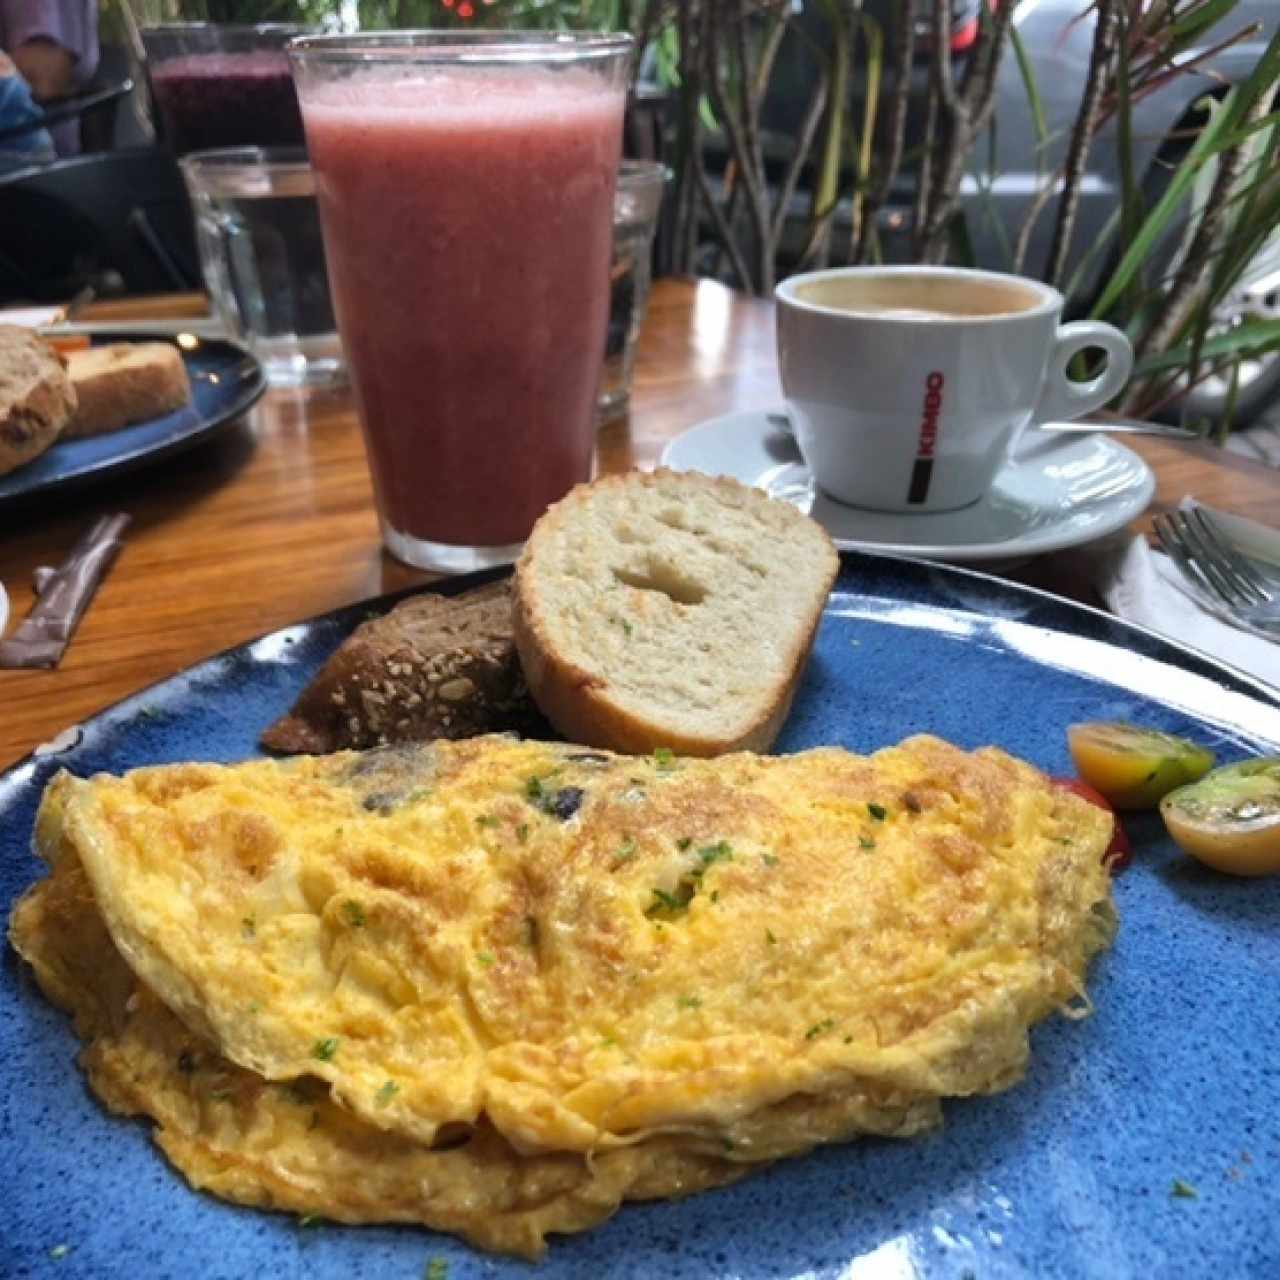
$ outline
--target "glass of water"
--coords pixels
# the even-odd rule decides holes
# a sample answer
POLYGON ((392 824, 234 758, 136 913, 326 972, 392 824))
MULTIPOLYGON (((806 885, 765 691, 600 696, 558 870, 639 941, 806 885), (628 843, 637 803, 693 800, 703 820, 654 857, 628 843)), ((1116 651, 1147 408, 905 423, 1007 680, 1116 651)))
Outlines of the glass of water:
POLYGON ((180 161, 195 211, 197 236, 203 274, 215 311, 231 335, 248 347, 263 365, 269 384, 276 386, 324 386, 343 378, 343 360, 331 300, 313 177, 304 149, 240 147, 190 153, 180 161))
POLYGON ((662 203, 667 174, 664 165, 654 161, 625 160, 620 163, 615 191, 612 259, 610 277, 610 309, 597 415, 601 425, 627 413, 637 338, 645 315, 650 287, 653 240, 662 203))

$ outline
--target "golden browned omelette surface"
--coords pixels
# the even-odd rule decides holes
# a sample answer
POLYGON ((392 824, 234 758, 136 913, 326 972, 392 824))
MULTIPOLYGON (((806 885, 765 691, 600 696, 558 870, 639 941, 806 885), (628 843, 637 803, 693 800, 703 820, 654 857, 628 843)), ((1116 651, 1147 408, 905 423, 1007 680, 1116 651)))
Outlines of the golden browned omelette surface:
POLYGON ((38 846, 55 871, 16 908, 10 931, 50 997, 75 1012, 91 1083, 113 1109, 152 1116, 161 1146, 194 1184, 240 1201, 358 1221, 421 1221, 491 1248, 536 1255, 546 1233, 585 1229, 629 1198, 677 1195, 730 1181, 758 1163, 864 1133, 912 1135, 940 1122, 940 1098, 1008 1088, 1024 1073, 1029 1026, 1055 1008, 1077 1008, 1089 957, 1109 941, 1115 922, 1102 857, 1111 818, 994 748, 970 754, 921 736, 865 759, 831 748, 778 759, 741 755, 710 761, 616 757, 566 746, 494 738, 236 766, 188 765, 53 782, 40 811, 38 846))

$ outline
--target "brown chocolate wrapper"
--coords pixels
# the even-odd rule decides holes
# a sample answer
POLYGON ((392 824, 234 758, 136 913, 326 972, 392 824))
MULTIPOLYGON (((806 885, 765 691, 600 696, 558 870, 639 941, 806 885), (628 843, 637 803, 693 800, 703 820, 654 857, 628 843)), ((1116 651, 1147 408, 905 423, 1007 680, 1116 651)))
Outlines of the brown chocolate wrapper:
POLYGON ((76 544, 66 561, 56 570, 41 568, 36 571, 37 601, 10 639, 0 642, 0 668, 25 668, 54 667, 59 663, 78 624, 120 548, 122 535, 130 520, 128 515, 119 514, 100 518, 76 544))

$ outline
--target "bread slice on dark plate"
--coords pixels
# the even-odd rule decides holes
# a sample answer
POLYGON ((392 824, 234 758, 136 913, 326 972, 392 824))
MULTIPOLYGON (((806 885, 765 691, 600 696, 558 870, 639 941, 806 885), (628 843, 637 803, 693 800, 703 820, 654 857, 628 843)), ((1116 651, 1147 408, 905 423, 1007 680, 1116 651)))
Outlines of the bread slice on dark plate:
POLYGON ((62 359, 55 350, 30 328, 0 324, 0 476, 36 458, 59 439, 76 408, 76 395, 62 359))
POLYGON ((402 602, 385 615, 363 623, 333 653, 290 710, 261 735, 262 746, 277 752, 318 754, 439 738, 457 739, 492 732, 545 732, 546 727, 529 698, 513 643, 510 584, 504 579, 450 597, 427 591, 402 602))

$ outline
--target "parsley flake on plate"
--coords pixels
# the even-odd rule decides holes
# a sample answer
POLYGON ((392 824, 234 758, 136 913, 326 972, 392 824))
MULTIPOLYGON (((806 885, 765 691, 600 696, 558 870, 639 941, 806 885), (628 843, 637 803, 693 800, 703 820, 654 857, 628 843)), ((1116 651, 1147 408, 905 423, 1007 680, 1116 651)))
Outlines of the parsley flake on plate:
POLYGON ((344 917, 351 926, 357 928, 362 927, 367 923, 362 905, 354 900, 347 900, 343 905, 342 909, 344 917))

